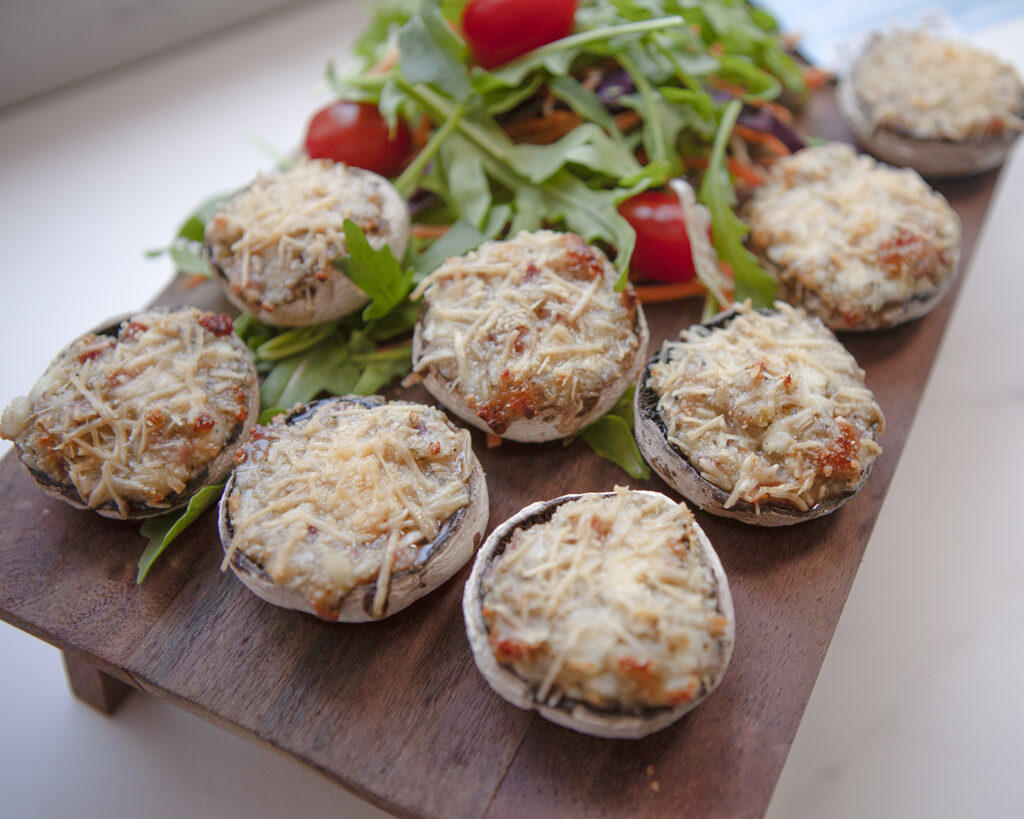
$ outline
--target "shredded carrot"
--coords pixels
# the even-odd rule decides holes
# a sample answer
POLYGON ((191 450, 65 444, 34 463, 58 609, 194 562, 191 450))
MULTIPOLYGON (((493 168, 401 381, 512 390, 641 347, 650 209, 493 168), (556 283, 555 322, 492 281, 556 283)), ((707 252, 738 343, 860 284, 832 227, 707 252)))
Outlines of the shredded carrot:
MULTIPOLYGON (((730 156, 726 161, 730 173, 748 186, 758 186, 764 183, 764 173, 755 166, 742 162, 730 156)), ((696 169, 706 169, 708 165, 708 159, 704 157, 691 157, 684 160, 688 168, 696 169)))
POLYGON ((794 125, 794 118, 792 112, 788 109, 774 102, 764 101, 758 107, 766 109, 779 121, 790 126, 794 125))
POLYGON ((642 116, 636 111, 629 110, 621 112, 614 117, 616 124, 620 130, 626 132, 636 127, 642 123, 642 116))
POLYGON ((646 285, 636 286, 635 290, 641 302, 647 304, 684 299, 703 294, 707 292, 705 286, 697 279, 685 282, 659 285, 646 285))
POLYGON ((737 84, 716 78, 712 78, 711 82, 713 86, 743 99, 744 103, 758 109, 766 109, 778 120, 788 125, 794 125, 793 113, 783 106, 772 101, 753 99, 747 99, 749 94, 748 90, 737 84))
MULTIPOLYGON (((724 80, 718 77, 711 77, 711 83, 714 87, 732 94, 737 97, 742 98, 747 97, 750 92, 741 85, 724 80)), ((751 104, 756 104, 756 101, 752 101, 751 104)))
POLYGON ((760 131, 750 127, 739 124, 735 124, 733 131, 735 134, 752 143, 757 143, 762 145, 769 151, 778 156, 783 156, 791 153, 790 149, 777 137, 772 134, 760 131))
POLYGON ((367 73, 373 75, 385 74, 398 64, 399 52, 397 44, 388 50, 375 65, 371 67, 367 73))
POLYGON ((505 132, 514 142, 545 145, 553 143, 583 123, 582 118, 573 111, 556 110, 545 116, 508 123, 504 127, 505 132))
POLYGON ((493 449, 498 447, 502 445, 503 441, 501 437, 488 433, 487 432, 486 439, 486 445, 488 449, 493 449))
POLYGON ((820 89, 832 79, 833 73, 827 70, 813 66, 805 66, 803 70, 803 75, 804 81, 810 90, 814 91, 820 89))
POLYGON ((737 178, 749 186, 758 186, 764 183, 765 179, 764 173, 756 166, 743 163, 733 158, 728 158, 727 163, 729 171, 737 178))
POLYGON ((421 115, 418 120, 415 127, 412 132, 412 141, 417 151, 423 148, 428 142, 433 129, 432 121, 425 115, 421 115))
POLYGON ((198 286, 207 281, 208 281, 208 277, 201 274, 187 276, 183 285, 187 290, 198 286))
POLYGON ((415 223, 411 225, 410 232, 414 238, 427 239, 436 239, 446 234, 450 226, 446 225, 439 225, 415 223))

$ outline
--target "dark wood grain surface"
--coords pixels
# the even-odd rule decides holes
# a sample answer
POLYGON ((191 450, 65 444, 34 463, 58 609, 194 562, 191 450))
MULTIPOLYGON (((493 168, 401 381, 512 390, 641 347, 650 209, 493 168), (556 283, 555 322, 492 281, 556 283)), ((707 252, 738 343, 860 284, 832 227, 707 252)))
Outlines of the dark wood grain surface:
MULTIPOLYGON (((212 722, 298 759, 377 805, 400 814, 435 816, 760 816, 766 809, 899 459, 995 184, 993 173, 964 182, 940 185, 964 221, 964 244, 960 281, 934 312, 910 325, 883 332, 841 337, 863 367, 887 418, 883 453, 864 492, 832 516, 798 526, 763 530, 697 513, 730 578, 737 619, 735 653, 723 684, 705 703, 668 729, 640 741, 603 740, 574 733, 507 704, 489 689, 473 664, 463 628, 460 597, 469 567, 428 597, 380 624, 337 625, 265 604, 219 568, 221 555, 213 511, 209 511, 160 559, 141 588, 133 580, 143 543, 136 524, 117 523, 45 497, 10 454, 1 464, 0 617, 124 682, 166 699, 212 722)), ((608 490, 618 483, 672 493, 657 479, 637 483, 577 442, 573 446, 509 444, 488 451, 479 432, 473 441, 488 476, 492 528, 528 503, 570 492, 608 490)), ((654 344, 696 319, 697 303, 660 305, 648 311, 654 344)), ((212 284, 188 289, 179 278, 158 301, 213 307, 223 304, 212 284)), ((847 136, 826 94, 808 111, 808 132, 839 138, 847 136)), ((403 395, 425 401, 426 393, 414 388, 403 395)))

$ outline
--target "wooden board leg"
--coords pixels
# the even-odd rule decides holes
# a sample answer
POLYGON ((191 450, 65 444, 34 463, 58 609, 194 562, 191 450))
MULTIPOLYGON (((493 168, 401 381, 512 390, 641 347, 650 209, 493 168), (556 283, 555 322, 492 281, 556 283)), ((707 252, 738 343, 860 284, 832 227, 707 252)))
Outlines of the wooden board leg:
POLYGON ((65 652, 62 652, 66 674, 70 688, 74 696, 104 714, 112 715, 131 691, 132 687, 121 681, 112 677, 86 662, 65 652))

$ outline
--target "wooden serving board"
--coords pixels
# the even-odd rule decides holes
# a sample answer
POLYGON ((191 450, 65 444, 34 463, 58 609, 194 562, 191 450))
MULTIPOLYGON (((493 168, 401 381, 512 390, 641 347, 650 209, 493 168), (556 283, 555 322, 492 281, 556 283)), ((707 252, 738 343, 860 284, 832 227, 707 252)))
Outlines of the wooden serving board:
MULTIPOLYGON (((934 312, 895 330, 841 338, 868 373, 868 382, 887 416, 883 453, 865 490, 835 515, 784 529, 761 529, 697 513, 730 578, 737 619, 735 653, 721 688, 677 724, 642 741, 604 740, 578 734, 507 704, 490 690, 473 664, 462 623, 461 594, 469 566, 436 592, 380 624, 331 625, 263 602, 218 567, 222 556, 211 509, 169 549, 141 588, 135 584, 136 561, 144 545, 135 524, 117 523, 45 497, 10 454, 0 465, 0 492, 4 505, 0 544, 0 617, 65 651, 76 692, 91 684, 109 706, 114 692, 88 666, 180 706, 222 727, 291 755, 386 811, 440 817, 568 816, 761 816, 767 807, 900 456, 995 184, 995 172, 941 188, 963 219, 964 241, 960 281, 934 312)), ((609 490, 617 483, 668 492, 659 478, 637 483, 582 444, 507 444, 490 451, 476 431, 473 444, 488 475, 492 528, 528 503, 570 492, 609 490)), ((653 346, 697 319, 697 303, 657 305, 648 311, 653 346)), ((807 115, 807 132, 846 139, 830 95, 822 94, 807 115)), ((179 278, 158 298, 158 302, 224 307, 213 284, 187 290, 179 278)), ((421 388, 402 395, 427 401, 421 388)))

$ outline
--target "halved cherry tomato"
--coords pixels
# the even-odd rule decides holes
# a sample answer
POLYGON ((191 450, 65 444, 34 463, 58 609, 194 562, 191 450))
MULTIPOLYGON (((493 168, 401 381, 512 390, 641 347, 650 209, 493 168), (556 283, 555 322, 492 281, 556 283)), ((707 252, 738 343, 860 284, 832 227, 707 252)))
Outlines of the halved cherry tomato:
POLYGON ((469 0, 463 12, 462 27, 476 60, 485 68, 493 68, 516 58, 536 48, 567 36, 571 33, 577 4, 575 0, 469 0))
POLYGON ((690 243, 687 233, 681 205, 677 197, 670 192, 646 191, 622 202, 617 209, 636 231, 637 241, 630 263, 631 278, 635 280, 651 279, 666 282, 683 282, 691 280, 696 276, 690 243))
POLYGON ((400 171, 411 150, 410 131, 404 121, 399 120, 395 134, 391 135, 387 123, 374 104, 338 101, 317 112, 310 121, 305 142, 306 154, 313 159, 324 158, 372 171, 386 177, 394 176, 400 171))

